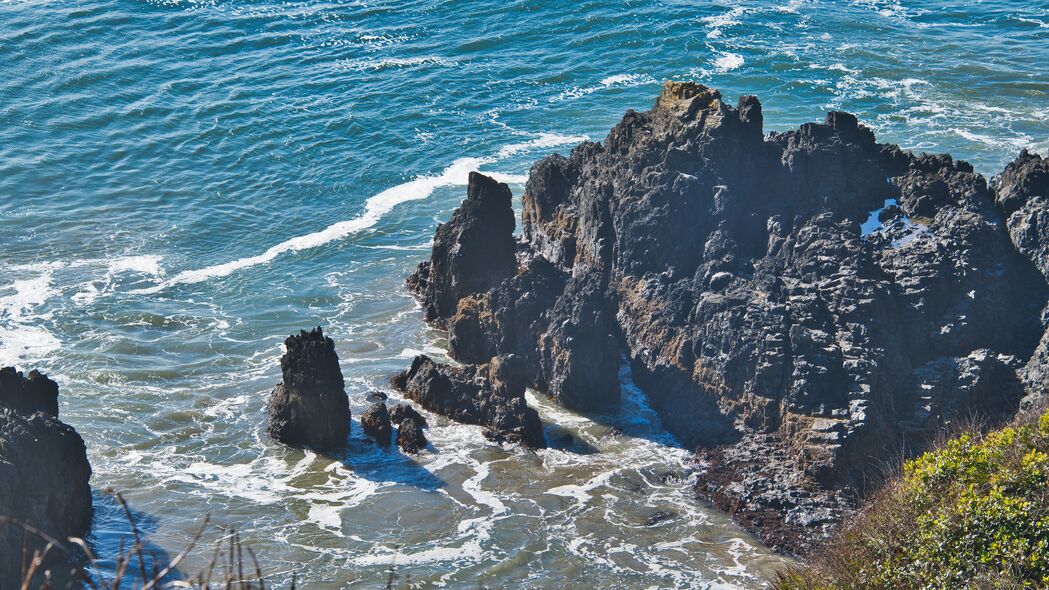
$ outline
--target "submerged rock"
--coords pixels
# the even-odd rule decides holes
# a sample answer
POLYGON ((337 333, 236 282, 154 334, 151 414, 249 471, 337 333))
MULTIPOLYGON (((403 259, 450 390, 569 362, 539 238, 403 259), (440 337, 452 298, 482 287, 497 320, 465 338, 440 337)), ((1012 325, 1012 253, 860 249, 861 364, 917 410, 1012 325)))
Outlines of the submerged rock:
MULTIPOLYGON (((58 419, 57 384, 35 370, 26 377, 12 368, 5 368, 0 371, 0 515, 11 517, 40 530, 60 541, 73 537, 85 538, 91 525, 93 508, 89 482, 91 471, 84 442, 74 429, 58 419)), ((19 527, 0 525, 0 587, 16 587, 21 580, 23 545, 23 533, 19 527)), ((53 551, 46 567, 54 570, 60 579, 63 572, 74 564, 65 563, 59 551, 53 551)), ((30 555, 44 545, 31 537, 27 548, 30 555)))
POLYGON ((269 421, 268 432, 276 440, 294 446, 302 446, 324 451, 345 447, 350 430, 351 416, 343 379, 332 339, 324 335, 319 327, 309 332, 304 331, 285 339, 286 353, 281 357, 282 380, 273 390, 268 405, 269 421))
POLYGON ((387 448, 391 442, 392 427, 390 414, 384 402, 378 402, 369 407, 361 416, 361 423, 363 431, 368 435, 374 438, 379 445, 387 448))
POLYGON ((485 436, 494 441, 518 442, 533 448, 545 448, 546 445, 537 411, 528 407, 524 397, 525 379, 516 366, 517 360, 510 356, 495 357, 488 364, 477 366, 454 366, 437 364, 424 354, 415 358, 410 369, 396 376, 393 385, 426 409, 464 423, 485 426, 485 436))
MULTIPOLYGON (((410 281, 434 324, 449 328, 450 354, 466 366, 449 368, 416 358, 409 391, 427 407, 469 421, 489 423, 489 414, 474 409, 498 397, 487 376, 492 358, 513 354, 521 380, 570 407, 590 410, 618 399, 618 368, 623 355, 666 428, 688 447, 702 447, 711 467, 699 493, 727 509, 770 544, 786 551, 805 551, 827 533, 883 469, 883 458, 920 447, 946 422, 972 412, 993 423, 1014 414, 1022 391, 1044 390, 1049 364, 1047 251, 1044 160, 1026 153, 1006 171, 993 191, 972 166, 945 155, 913 154, 876 141, 873 132, 848 113, 835 112, 792 131, 764 135, 760 101, 746 96, 730 107, 716 90, 692 83, 667 83, 652 110, 628 112, 602 143, 585 142, 566 157, 552 155, 533 166, 523 196, 522 231, 516 242, 518 265, 508 262, 512 223, 493 223, 483 239, 465 239, 470 219, 480 224, 477 204, 465 204, 438 232, 432 258, 410 281), (449 260, 489 261, 487 270, 465 284, 449 260)), ((501 190, 497 216, 503 220, 509 210, 508 191, 501 190)))

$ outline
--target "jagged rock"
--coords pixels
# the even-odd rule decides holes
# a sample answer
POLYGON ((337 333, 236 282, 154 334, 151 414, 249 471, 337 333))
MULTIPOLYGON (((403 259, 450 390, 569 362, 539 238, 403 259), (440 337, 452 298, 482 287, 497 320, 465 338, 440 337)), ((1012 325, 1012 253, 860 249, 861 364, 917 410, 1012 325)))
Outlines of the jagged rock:
POLYGON ((324 335, 319 327, 309 332, 304 331, 285 339, 286 352, 281 359, 283 380, 273 389, 268 406, 270 435, 276 440, 294 446, 302 446, 324 451, 344 447, 349 434, 351 417, 348 398, 344 389, 344 382, 332 339, 324 335))
POLYGON ((386 447, 390 445, 392 432, 391 417, 385 403, 379 402, 370 406, 361 416, 361 423, 363 431, 368 435, 374 438, 377 443, 381 446, 386 447))
MULTIPOLYGON (((26 378, 12 368, 0 369, 0 515, 13 517, 40 530, 63 543, 69 537, 85 537, 92 522, 93 508, 89 482, 91 471, 84 442, 74 429, 57 418, 57 384, 35 370, 26 378)), ((22 529, 12 526, 0 526, 0 587, 16 587, 21 580, 23 541, 22 529)), ((59 580, 73 564, 65 563, 59 551, 53 551, 46 567, 53 570, 59 580)), ((28 547, 30 554, 44 545, 31 538, 28 547)))
POLYGON ((528 406, 524 398, 525 379, 518 369, 516 358, 509 356, 494 357, 488 364, 477 366, 454 366, 437 364, 423 354, 415 358, 410 368, 393 379, 394 386, 428 410, 447 416, 457 421, 484 426, 486 437, 496 441, 518 442, 533 448, 542 448, 546 446, 538 413, 528 406))
MULTIPOLYGON (((994 180, 997 203, 1007 217, 1007 225, 1010 237, 1017 250, 1031 261, 1044 276, 1049 279, 1049 160, 1023 150, 1016 160, 1007 165, 1003 173, 994 180)), ((1041 326, 1045 331, 1040 342, 1020 374, 1028 393, 1021 404, 1026 411, 1037 410, 1049 404, 1049 306, 1041 315, 1041 326)))
POLYGON ((391 408, 390 413, 391 422, 398 425, 405 419, 409 418, 417 422, 421 427, 426 428, 428 424, 425 418, 411 406, 406 404, 396 404, 391 408))
POLYGON ((30 371, 27 377, 13 367, 0 368, 0 406, 7 407, 25 415, 29 415, 38 411, 57 417, 59 412, 58 403, 58 385, 51 379, 35 370, 30 371))
POLYGON ((425 315, 428 321, 442 323, 455 312, 459 300, 465 296, 486 291, 514 273, 516 264, 513 234, 515 224, 510 191, 507 186, 479 173, 471 172, 468 181, 467 197, 453 215, 451 220, 439 226, 434 239, 433 252, 430 261, 422 263, 408 282, 410 288, 422 297, 425 315))
MULTIPOLYGON (((665 425, 686 447, 703 447, 712 467, 698 491, 731 512, 773 546, 792 552, 809 549, 851 508, 850 499, 878 480, 885 457, 919 449, 944 421, 971 411, 991 423, 1011 417, 1019 402, 1019 376, 1029 390, 1049 372, 1049 335, 1035 352, 1048 324, 1041 319, 1049 297, 1045 203, 1045 161, 1026 153, 1003 174, 994 191, 970 165, 945 155, 913 154, 876 141, 873 132, 848 113, 835 112, 792 131, 764 135, 760 101, 749 96, 730 107, 717 91, 692 83, 668 83, 651 111, 628 112, 602 143, 584 142, 567 157, 551 156, 534 165, 523 194, 522 232, 516 243, 521 270, 475 284, 468 294, 431 281, 423 301, 443 300, 438 324, 450 328, 450 355, 469 366, 426 371, 447 380, 446 389, 470 391, 466 398, 491 394, 470 382, 494 356, 513 354, 530 384, 568 406, 585 409, 616 400, 620 356, 629 358, 632 374, 665 425), (870 218, 877 222, 873 232, 860 229, 870 218)), ((448 246, 435 247, 434 260, 446 259, 448 246)), ((500 240, 509 240, 513 229, 503 223, 500 240)), ((462 242, 455 254, 468 257, 469 246, 462 242)))
POLYGON ((397 443, 404 453, 417 454, 427 446, 427 440, 423 431, 423 423, 418 419, 415 415, 404 415, 398 425, 397 443))
POLYGON ((370 402, 374 403, 379 402, 384 402, 388 397, 386 393, 379 391, 374 391, 369 393, 366 399, 370 402))

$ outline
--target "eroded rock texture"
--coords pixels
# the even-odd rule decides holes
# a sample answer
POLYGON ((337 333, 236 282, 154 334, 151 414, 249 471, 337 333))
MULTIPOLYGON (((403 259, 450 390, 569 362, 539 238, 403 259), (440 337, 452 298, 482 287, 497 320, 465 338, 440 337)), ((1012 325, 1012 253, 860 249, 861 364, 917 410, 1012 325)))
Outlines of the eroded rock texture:
MULTIPOLYGON (((85 537, 92 522, 93 508, 89 482, 91 471, 84 442, 74 429, 58 419, 57 384, 35 370, 26 377, 12 368, 0 369, 0 515, 11 517, 30 525, 63 542, 69 537, 85 537)), ((21 529, 11 526, 0 526, 0 587, 17 587, 21 579, 23 548, 23 534, 21 529)), ((46 566, 53 569, 57 579, 64 579, 63 575, 73 564, 66 563, 55 550, 46 566)), ((35 539, 29 539, 29 555, 44 546, 35 539)))
MULTIPOLYGON (((1049 279, 1049 160, 1024 150, 995 180, 998 205, 1006 216, 1009 235, 1016 249, 1033 262, 1042 275, 1049 279)), ((1019 374, 1027 389, 1027 395, 1021 403, 1026 410, 1038 409, 1049 403, 1049 330, 1042 337, 1034 353, 1019 374)), ((1040 318, 1042 329, 1049 329, 1049 307, 1042 311, 1040 318)))
POLYGON ((365 433, 373 438, 380 446, 386 447, 390 446, 392 429, 390 414, 384 402, 377 402, 370 406, 361 416, 361 423, 362 429, 365 433))
POLYGON ((282 380, 273 390, 268 405, 269 422, 268 431, 274 439, 289 445, 307 447, 319 450, 331 450, 344 447, 350 430, 351 416, 343 379, 332 339, 323 335, 320 327, 308 332, 304 331, 285 339, 286 353, 281 357, 282 380))
POLYGON ((394 377, 393 385, 426 409, 464 423, 485 426, 485 436, 494 441, 519 442, 533 448, 542 448, 546 446, 541 423, 535 410, 527 406, 524 396, 526 385, 517 360, 510 356, 500 356, 483 365, 450 366, 436 363, 424 354, 416 357, 408 370, 394 377))
MULTIPOLYGON (((504 253, 478 281, 418 279, 455 259, 477 259, 512 237, 511 223, 481 240, 451 239, 467 232, 448 228, 507 216, 507 198, 481 215, 479 206, 463 207, 438 233, 432 258, 409 283, 424 301, 428 320, 449 329, 451 355, 467 366, 424 371, 450 382, 470 382, 494 356, 514 355, 526 382, 572 408, 588 409, 614 402, 620 393, 616 374, 623 354, 665 425, 686 447, 701 448, 709 470, 698 490, 778 548, 803 553, 831 529, 863 489, 904 449, 919 449, 945 421, 974 413, 992 422, 1012 416, 1025 393, 1043 386, 1047 338, 1031 360, 1043 334, 1047 293, 1043 193, 1045 162, 1026 154, 1003 175, 996 195, 970 165, 945 155, 916 155, 876 141, 873 133, 850 114, 835 112, 791 132, 764 134, 760 101, 746 96, 730 107, 717 91, 690 83, 667 83, 653 110, 627 113, 602 143, 581 143, 568 157, 550 156, 533 166, 525 191, 516 266, 507 271, 504 253)), ((421 381, 415 395, 424 400, 431 385, 421 381)), ((495 192, 471 187, 471 197, 495 192)))

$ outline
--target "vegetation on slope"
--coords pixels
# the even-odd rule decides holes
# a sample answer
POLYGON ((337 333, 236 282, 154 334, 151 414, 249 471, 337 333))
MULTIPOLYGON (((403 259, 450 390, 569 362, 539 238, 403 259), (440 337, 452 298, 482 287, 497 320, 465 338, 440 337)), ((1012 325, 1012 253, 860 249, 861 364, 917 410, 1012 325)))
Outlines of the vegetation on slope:
POLYGON ((772 586, 777 590, 927 589, 931 590, 1049 588, 1049 410, 983 436, 967 433, 903 465, 902 478, 883 489, 840 533, 836 539, 806 565, 787 571, 772 586))

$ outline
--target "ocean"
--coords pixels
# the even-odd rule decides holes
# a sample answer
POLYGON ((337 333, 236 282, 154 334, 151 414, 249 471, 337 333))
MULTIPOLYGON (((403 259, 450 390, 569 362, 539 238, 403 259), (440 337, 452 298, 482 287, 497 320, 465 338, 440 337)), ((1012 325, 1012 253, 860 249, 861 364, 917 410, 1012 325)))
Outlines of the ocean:
MULTIPOLYGON (((664 79, 693 80, 718 88, 730 103, 743 93, 761 97, 767 131, 792 128, 836 110, 852 111, 883 140, 916 151, 950 152, 990 177, 1024 148, 1046 154, 1049 142, 1049 1, 583 1, 257 1, 0 1, 0 365, 43 370, 61 384, 61 416, 84 437, 93 467, 97 514, 92 540, 106 567, 129 530, 106 487, 125 494, 152 549, 171 558, 190 540, 205 515, 241 533, 279 588, 295 577, 302 588, 382 587, 393 567, 399 583, 450 588, 758 588, 784 562, 718 512, 692 499, 696 465, 663 429, 624 369, 625 401, 607 417, 575 415, 530 392, 551 437, 575 442, 534 453, 485 441, 480 430, 430 415, 433 449, 413 458, 371 445, 356 422, 374 389, 391 393, 387 380, 420 352, 443 358, 445 335, 427 326, 403 279, 428 253, 434 229, 463 200, 468 172, 478 169, 509 184, 518 200, 532 161, 589 139, 600 141, 627 109, 649 109, 664 79), (265 401, 280 376, 278 361, 286 335, 320 324, 335 339, 355 419, 350 451, 333 458, 283 447, 265 435, 265 401), (607 424, 616 424, 624 435, 607 437, 607 424)), ((207 550, 180 568, 188 576, 211 557, 207 550)))

